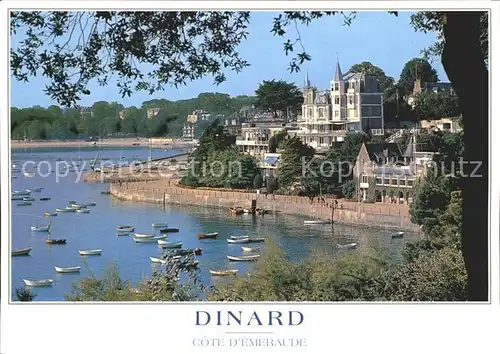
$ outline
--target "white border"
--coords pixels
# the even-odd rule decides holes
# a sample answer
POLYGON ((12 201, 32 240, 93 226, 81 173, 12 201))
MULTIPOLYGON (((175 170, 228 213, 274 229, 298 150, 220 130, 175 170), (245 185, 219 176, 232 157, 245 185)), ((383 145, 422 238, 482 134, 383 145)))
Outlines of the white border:
MULTIPOLYGON (((7 167, 0 168, 2 190, 1 195, 2 208, 1 223, 2 275, 0 353, 105 353, 110 352, 135 353, 179 350, 183 353, 196 351, 191 342, 194 337, 224 337, 227 329, 207 328, 195 332, 194 320, 195 310, 249 310, 255 308, 262 310, 301 310, 306 318, 303 325, 294 329, 273 329, 275 336, 306 338, 308 346, 296 351, 290 348, 265 348, 283 352, 316 352, 320 350, 362 353, 371 352, 397 353, 448 352, 460 353, 471 352, 490 353, 497 346, 493 323, 499 323, 498 308, 499 298, 498 277, 499 262, 498 258, 499 190, 498 179, 490 178, 493 199, 491 199, 490 288, 492 306, 456 304, 441 305, 421 304, 410 305, 398 304, 283 304, 261 303, 252 305, 234 304, 141 304, 88 305, 56 304, 8 305, 9 280, 9 216, 6 211, 10 209, 10 183, 7 167)), ((260 1, 204 1, 182 2, 150 1, 64 1, 64 7, 79 9, 94 8, 181 9, 257 9, 277 10, 282 9, 301 9, 322 10, 334 5, 338 9, 419 9, 423 8, 442 9, 492 8, 490 70, 495 67, 493 63, 500 55, 493 44, 499 35, 500 7, 497 2, 475 1, 438 1, 434 2, 396 1, 333 2, 319 1, 268 2, 260 1)), ((2 33, 0 48, 7 48, 7 7, 42 9, 60 8, 63 4, 59 1, 2 1, 0 29, 2 33)), ((0 126, 1 166, 10 166, 8 107, 2 99, 0 126)), ((490 176, 496 176, 499 171, 491 156, 497 156, 499 143, 491 138, 490 161, 490 176)), ((3 70, 0 97, 8 97, 7 78, 3 70)), ((227 352, 236 348, 225 347, 204 348, 206 352, 227 352)), ((492 90, 490 97, 499 91, 493 75, 498 71, 491 71, 492 90)), ((0 68, 7 68, 8 54, 0 57, 0 68)), ((490 136, 497 132, 499 123, 492 119, 490 136)), ((252 352, 264 349, 254 347, 237 349, 252 352)))

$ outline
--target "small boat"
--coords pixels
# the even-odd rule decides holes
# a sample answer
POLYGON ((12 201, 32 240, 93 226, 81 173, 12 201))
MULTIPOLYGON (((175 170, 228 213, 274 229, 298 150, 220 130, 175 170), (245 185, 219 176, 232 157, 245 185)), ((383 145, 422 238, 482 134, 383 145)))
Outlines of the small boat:
POLYGON ((236 256, 229 256, 228 254, 227 258, 231 261, 254 261, 256 260, 261 256, 257 254, 257 255, 236 256))
POLYGON ((155 234, 148 234, 136 233, 133 235, 137 238, 151 238, 155 237, 155 234))
POLYGON ((134 226, 129 226, 123 225, 125 226, 119 226, 117 227, 117 231, 123 231, 132 232, 136 229, 135 228, 134 226))
POLYGON ((157 242, 159 246, 161 246, 164 248, 181 248, 182 246, 182 242, 178 241, 170 241, 158 240, 157 242))
POLYGON ((31 231, 36 232, 48 232, 50 229, 51 225, 50 224, 47 226, 31 226, 31 231))
POLYGON ((160 258, 150 257, 151 262, 154 263, 159 263, 163 264, 167 263, 167 261, 160 258))
POLYGON ((218 235, 218 233, 216 232, 212 233, 210 233, 204 234, 200 233, 197 235, 198 239, 216 239, 218 235))
POLYGON ((255 252, 260 250, 260 247, 253 247, 255 248, 249 247, 245 247, 243 246, 241 247, 244 252, 255 252))
POLYGON ((73 273, 80 272, 81 267, 80 266, 70 267, 64 267, 66 268, 54 266, 56 272, 59 273, 73 273))
POLYGON ((12 196, 11 199, 13 201, 22 201, 24 197, 22 196, 12 196))
POLYGON ((345 249, 350 250, 355 249, 359 246, 358 245, 357 243, 349 243, 347 244, 342 245, 338 244, 337 243, 337 248, 341 249, 345 249))
POLYGON ((117 236, 127 236, 131 233, 129 231, 123 230, 117 230, 116 232, 117 236))
POLYGON ((68 207, 64 208, 56 208, 56 211, 59 212, 75 212, 75 209, 68 207))
POLYGON ((66 239, 47 239, 45 240, 46 244, 66 244, 66 239))
POLYGON ((33 192, 32 189, 26 189, 27 192, 32 193, 33 192))
POLYGON ((179 228, 167 228, 163 229, 160 229, 160 233, 170 233, 179 232, 179 228))
POLYGON ((67 202, 69 206, 70 205, 76 204, 76 201, 74 200, 70 200, 67 202))
POLYGON ((23 172, 25 173, 23 173, 25 177, 30 178, 35 176, 35 173, 23 172))
POLYGON ((86 208, 86 205, 84 204, 71 204, 70 207, 74 209, 79 209, 86 208))
POLYGON ((25 191, 13 191, 12 194, 14 196, 23 196, 30 195, 31 192, 27 190, 23 190, 25 191))
POLYGON ((97 255, 101 255, 102 251, 102 249, 96 249, 94 250, 80 250, 78 251, 80 255, 84 256, 97 255))
POLYGON ((249 236, 248 235, 245 235, 241 236, 230 236, 229 238, 234 240, 245 239, 249 238, 249 236))
POLYGON ((44 216, 48 217, 51 216, 55 216, 59 215, 55 212, 45 212, 44 215, 44 216))
POLYGON ((227 276, 236 275, 238 271, 237 269, 218 270, 210 270, 209 268, 209 273, 213 276, 227 276))
POLYGON ((26 201, 32 202, 35 201, 35 198, 31 197, 22 197, 24 198, 21 200, 26 201))
POLYGON ((52 286, 53 280, 51 279, 35 280, 31 280, 23 279, 24 283, 28 286, 34 287, 51 286, 52 286))
POLYGON ((400 231, 398 232, 394 232, 396 233, 391 234, 391 238, 402 238, 404 236, 404 232, 400 231))
POLYGON ((22 203, 17 203, 17 206, 30 206, 33 204, 30 202, 20 202, 22 203))
POLYGON ((43 201, 48 201, 52 199, 49 197, 42 197, 38 200, 43 201))
POLYGON ((227 241, 228 244, 238 244, 249 243, 249 238, 247 237, 248 238, 234 239, 228 238, 227 241))
POLYGON ((255 243, 264 242, 265 240, 265 238, 249 238, 248 241, 250 243, 255 243))
POLYGON ((169 225, 165 222, 156 222, 158 223, 153 223, 152 226, 154 228, 162 227, 166 227, 169 225))
POLYGON ((331 221, 329 220, 306 220, 305 222, 304 220, 304 225, 316 225, 331 224, 331 221))
POLYGON ((168 236, 164 235, 159 235, 161 236, 156 236, 149 238, 141 238, 133 237, 133 240, 137 243, 151 243, 156 242, 159 240, 165 239, 168 236))
POLYGON ((96 202, 86 202, 88 203, 84 203, 82 204, 86 207, 92 206, 96 206, 96 202))
POLYGON ((11 255, 14 256, 25 256, 29 255, 30 252, 32 248, 23 248, 25 249, 12 250, 11 255))
POLYGON ((90 210, 86 208, 80 208, 82 209, 78 209, 77 208, 76 213, 90 213, 90 210))
POLYGON ((109 191, 101 191, 101 194, 105 195, 109 195, 112 193, 109 191))

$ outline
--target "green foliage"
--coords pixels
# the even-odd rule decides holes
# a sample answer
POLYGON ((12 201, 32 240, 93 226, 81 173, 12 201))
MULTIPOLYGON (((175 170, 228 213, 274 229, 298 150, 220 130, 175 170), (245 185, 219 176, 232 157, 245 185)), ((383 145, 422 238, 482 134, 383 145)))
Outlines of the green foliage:
POLYGON ((344 197, 349 199, 353 198, 356 194, 356 182, 353 180, 348 180, 350 181, 346 181, 342 186, 342 193, 344 197))
POLYGON ((275 192, 278 188, 278 183, 277 179, 273 176, 269 176, 266 181, 266 189, 267 193, 271 194, 275 192))
POLYGON ((306 164, 313 158, 314 150, 313 148, 302 143, 302 142, 298 137, 294 136, 283 141, 280 146, 282 150, 278 172, 279 180, 281 188, 285 188, 292 187, 293 183, 299 182, 302 177, 303 171, 303 163, 306 164))
POLYGON ((263 81, 259 86, 255 92, 257 98, 256 107, 268 112, 272 113, 274 117, 287 117, 287 112, 289 111, 295 115, 300 111, 303 100, 302 92, 295 84, 286 82, 282 80, 278 81, 274 80, 263 81))
POLYGON ((31 289, 20 288, 16 288, 15 291, 17 300, 23 302, 29 302, 33 301, 36 297, 37 295, 30 290, 31 289))
POLYGON ((417 108, 420 120, 427 119, 427 120, 438 119, 448 117, 455 117, 460 115, 461 111, 459 107, 458 97, 454 95, 450 95, 441 91, 436 93, 431 91, 425 91, 416 96, 415 103, 415 107, 417 108))
POLYGON ((259 171, 259 173, 255 175, 253 182, 253 186, 256 190, 261 188, 262 186, 263 181, 261 173, 259 171))
POLYGON ((276 153, 278 148, 283 140, 288 136, 286 130, 283 130, 275 134, 269 139, 268 148, 269 153, 276 153))
POLYGON ((421 80, 421 85, 428 83, 438 82, 438 76, 436 71, 426 59, 420 58, 413 58, 406 63, 402 69, 398 83, 401 87, 406 95, 412 93, 415 81, 417 78, 421 80), (417 72, 414 72, 416 68, 417 72))

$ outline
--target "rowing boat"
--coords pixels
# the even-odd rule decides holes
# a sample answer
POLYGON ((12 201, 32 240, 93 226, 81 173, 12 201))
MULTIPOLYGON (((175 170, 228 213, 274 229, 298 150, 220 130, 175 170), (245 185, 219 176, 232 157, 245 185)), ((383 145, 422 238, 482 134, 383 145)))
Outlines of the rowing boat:
POLYGON ((47 239, 45 240, 46 244, 66 244, 66 239, 47 239))
POLYGON ((30 202, 20 202, 22 203, 17 203, 17 206, 30 206, 33 204, 30 202))
POLYGON ((54 266, 56 272, 59 273, 73 273, 80 272, 81 267, 80 266, 70 267, 60 267, 54 266))
POLYGON ((236 275, 238 271, 237 269, 218 270, 210 270, 209 268, 209 273, 213 276, 225 276, 236 275))
POLYGON ((155 234, 148 234, 136 233, 134 234, 135 238, 151 238, 155 237, 155 234))
POLYGON ((166 264, 167 261, 160 258, 152 257, 150 257, 151 262, 154 263, 166 264))
POLYGON ((80 250, 78 251, 80 255, 84 256, 95 255, 101 255, 102 251, 102 249, 96 249, 94 250, 80 250))
POLYGON ((25 249, 12 250, 11 255, 14 256, 25 256, 29 255, 30 252, 32 248, 23 248, 25 249))
POLYGON ((44 216, 48 217, 49 216, 55 216, 59 215, 55 212, 46 212, 45 211, 44 216))
POLYGON ((249 238, 247 237, 248 238, 237 239, 233 239, 229 238, 227 239, 227 243, 232 244, 238 244, 249 243, 249 238))
POLYGON ((250 237, 247 235, 243 235, 241 236, 231 236, 228 238, 235 240, 242 239, 246 239, 250 237))
POLYGON ((156 242, 159 240, 165 239, 168 236, 164 235, 159 235, 161 236, 156 236, 148 238, 141 238, 133 237, 133 240, 137 243, 151 243, 156 242))
POLYGON ((24 283, 28 286, 34 287, 51 286, 52 286, 53 280, 51 279, 35 280, 31 280, 23 279, 24 283))
POLYGON ((167 228, 163 229, 160 229, 160 233, 166 233, 179 232, 179 228, 167 228))
POLYGON ((404 232, 400 231, 398 232, 394 232, 396 233, 391 234, 391 238, 402 238, 404 236, 404 232))
POLYGON ((255 252, 260 250, 260 247, 253 247, 255 248, 249 247, 245 247, 243 246, 241 247, 244 252, 255 252))
POLYGON ((152 226, 154 228, 162 227, 166 227, 168 226, 167 222, 156 222, 158 223, 153 223, 152 226))
POLYGON ((218 235, 218 233, 216 232, 212 233, 205 233, 207 234, 200 233, 197 235, 198 239, 216 239, 218 235))
POLYGON ((117 231, 126 231, 131 232, 135 231, 135 227, 134 226, 124 225, 123 226, 119 226, 117 227, 117 231))
POLYGON ((305 222, 304 220, 304 225, 318 225, 327 224, 331 224, 331 221, 329 220, 306 220, 305 222))
POLYGON ((178 241, 170 241, 158 240, 157 242, 159 246, 161 246, 164 248, 181 248, 182 246, 182 242, 178 241))
POLYGON ((227 258, 231 261, 254 261, 256 260, 261 256, 257 254, 257 255, 236 256, 229 256, 228 254, 227 258))
POLYGON ((116 235, 119 236, 127 236, 131 233, 129 231, 123 230, 118 230, 117 232, 116 230, 116 235))

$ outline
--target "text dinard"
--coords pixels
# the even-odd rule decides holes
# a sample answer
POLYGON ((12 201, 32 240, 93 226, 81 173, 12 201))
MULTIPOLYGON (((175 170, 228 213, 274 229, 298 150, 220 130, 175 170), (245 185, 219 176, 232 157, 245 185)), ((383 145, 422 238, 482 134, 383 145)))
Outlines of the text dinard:
POLYGON ((235 311, 217 311, 210 313, 206 311, 196 311, 196 326, 206 326, 206 325, 223 326, 298 326, 302 324, 304 320, 304 317, 302 313, 298 311, 288 311, 284 312, 278 311, 271 311, 259 312, 255 311, 251 312, 235 311))

